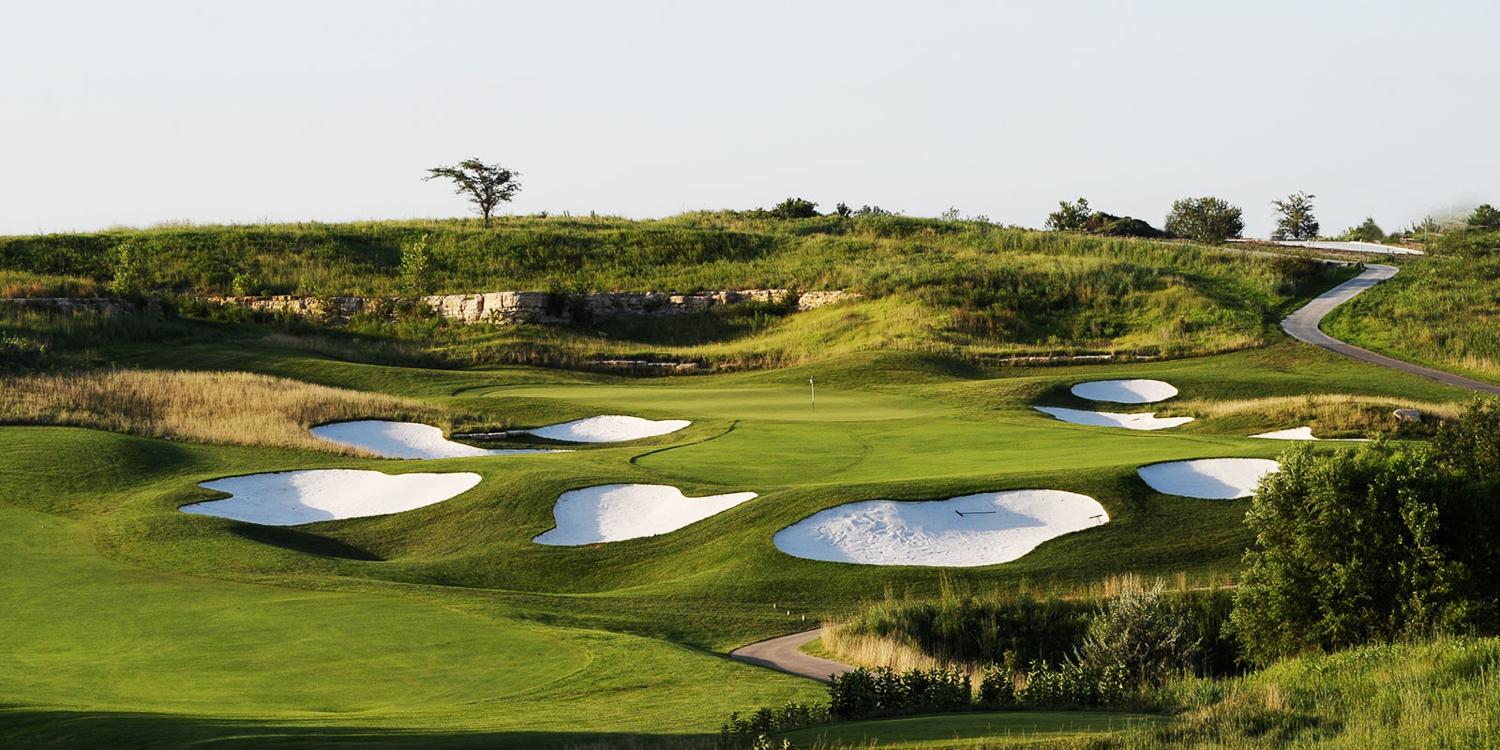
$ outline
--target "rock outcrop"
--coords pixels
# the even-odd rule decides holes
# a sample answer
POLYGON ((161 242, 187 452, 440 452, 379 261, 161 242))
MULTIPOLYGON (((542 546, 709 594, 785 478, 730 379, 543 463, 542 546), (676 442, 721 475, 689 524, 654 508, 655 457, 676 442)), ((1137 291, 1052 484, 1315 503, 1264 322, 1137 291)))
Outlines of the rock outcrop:
MULTIPOLYGON (((819 291, 798 293, 782 289, 753 289, 677 294, 634 292, 575 294, 522 291, 426 296, 421 300, 442 317, 464 323, 517 324, 569 324, 579 318, 606 319, 640 316, 685 314, 705 311, 719 306, 750 302, 785 304, 795 298, 797 311, 805 311, 859 297, 857 293, 838 291, 819 291)), ((261 297, 217 297, 210 301, 262 311, 305 317, 324 315, 323 302, 314 297, 281 295, 261 297)), ((381 298, 333 297, 326 300, 334 307, 327 316, 336 319, 378 309, 381 298)))

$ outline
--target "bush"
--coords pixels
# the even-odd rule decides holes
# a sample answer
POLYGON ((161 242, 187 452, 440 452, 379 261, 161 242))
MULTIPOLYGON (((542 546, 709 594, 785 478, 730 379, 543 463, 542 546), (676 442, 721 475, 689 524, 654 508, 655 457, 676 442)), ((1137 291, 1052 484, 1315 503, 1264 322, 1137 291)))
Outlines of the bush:
POLYGON ((1476 208, 1467 219, 1467 223, 1472 226, 1487 228, 1500 228, 1500 210, 1489 204, 1483 204, 1476 208))
POLYGON ((400 290, 403 297, 410 299, 418 298, 431 293, 434 286, 431 271, 432 260, 429 245, 429 235, 424 235, 418 239, 404 245, 399 268, 400 290))
POLYGON ((766 212, 772 217, 782 219, 801 219, 814 218, 820 215, 816 210, 816 203, 799 198, 790 197, 766 212))
POLYGON ((1241 209, 1215 197, 1206 197, 1198 199, 1186 198, 1175 201, 1165 223, 1166 232, 1171 235, 1191 239, 1202 243, 1217 244, 1229 238, 1241 236, 1244 228, 1241 209))
POLYGON ((1313 649, 1330 650, 1435 631, 1494 632, 1498 572, 1489 534, 1500 526, 1495 503, 1486 485, 1494 476, 1472 477, 1470 472, 1488 472, 1483 461, 1476 469, 1457 468, 1471 451, 1493 446, 1500 434, 1480 432, 1496 415, 1487 409, 1473 410, 1466 424, 1432 449, 1424 446, 1394 447, 1382 440, 1331 455, 1317 455, 1305 444, 1282 455, 1280 471, 1263 479, 1245 520, 1257 534, 1256 545, 1249 551, 1231 619, 1246 656, 1259 664, 1313 649))
POLYGON ((106 286, 107 292, 119 297, 136 297, 144 291, 146 281, 145 274, 145 264, 142 252, 132 243, 123 243, 114 250, 113 277, 106 286))
POLYGON ((1059 202, 1059 210, 1050 214, 1045 225, 1046 229, 1052 231, 1078 231, 1093 214, 1086 199, 1080 197, 1076 203, 1059 202))
POLYGON ((1133 687, 1154 687, 1164 683, 1168 677, 1191 668, 1199 646, 1191 620, 1184 614, 1169 607, 1163 595, 1163 585, 1159 580, 1152 588, 1131 587, 1118 594, 1102 606, 1092 620, 1077 655, 1078 662, 1086 669, 1096 674, 1117 673, 1133 687))

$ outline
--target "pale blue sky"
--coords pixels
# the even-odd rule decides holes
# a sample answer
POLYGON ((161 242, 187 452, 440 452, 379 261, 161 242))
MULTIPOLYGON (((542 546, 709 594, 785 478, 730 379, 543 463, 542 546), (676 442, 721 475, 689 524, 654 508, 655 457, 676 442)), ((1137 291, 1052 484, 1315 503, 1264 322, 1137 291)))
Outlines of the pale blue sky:
POLYGON ((185 219, 199 223, 464 216, 468 206, 442 184, 420 182, 425 168, 476 156, 522 171, 525 189, 508 210, 663 216, 694 209, 765 207, 794 194, 831 208, 839 200, 932 217, 950 206, 1000 222, 1039 226, 1060 199, 1087 196, 1094 207, 1159 223, 1174 197, 1214 194, 1244 206, 1252 235, 1270 231, 1270 200, 1299 189, 1315 193, 1326 232, 1374 215, 1388 231, 1448 204, 1500 203, 1500 4, 1490 0, 1419 2, 867 2, 257 2, 7 3, 0 71, 0 233, 83 230, 185 219))

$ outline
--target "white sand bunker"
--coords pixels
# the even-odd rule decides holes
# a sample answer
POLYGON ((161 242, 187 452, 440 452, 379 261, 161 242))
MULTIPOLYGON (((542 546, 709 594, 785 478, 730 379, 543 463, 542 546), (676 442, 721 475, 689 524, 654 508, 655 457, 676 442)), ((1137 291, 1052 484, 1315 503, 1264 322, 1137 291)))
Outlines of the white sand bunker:
POLYGON ((1035 407, 1040 411, 1066 422, 1085 425, 1113 427, 1120 427, 1136 430, 1156 430, 1174 427, 1193 421, 1193 417, 1173 417, 1157 418, 1154 412, 1129 414, 1089 411, 1055 407, 1035 407))
POLYGON ((685 497, 677 487, 657 485, 621 484, 599 486, 563 493, 554 505, 555 528, 533 538, 534 542, 547 545, 570 546, 609 542, 664 534, 717 514, 757 497, 757 492, 744 492, 694 498, 685 497))
POLYGON ((412 459, 432 459, 558 452, 549 450, 531 450, 515 449, 493 450, 480 448, 452 441, 445 438, 441 429, 427 424, 378 420, 362 420, 323 425, 311 428, 310 433, 317 438, 342 445, 368 450, 385 458, 412 459))
POLYGON ((1278 471, 1278 461, 1264 459, 1236 458, 1218 458, 1160 463, 1138 468, 1138 474, 1149 486, 1161 493, 1204 499, 1236 499, 1252 496, 1262 476, 1278 471))
POLYGON ((1148 379, 1128 379, 1085 382, 1074 385, 1070 390, 1074 395, 1089 400, 1122 403, 1150 403, 1168 399, 1178 394, 1178 389, 1166 382, 1148 379))
POLYGON ((1108 513, 1095 499, 1079 494, 1054 490, 1019 490, 963 496, 941 501, 872 501, 852 503, 824 510, 778 532, 774 537, 776 547, 787 554, 806 559, 864 564, 968 567, 997 564, 1016 560, 1051 538, 1108 522, 1108 513))
POLYGON ((531 434, 548 439, 571 442, 594 443, 627 441, 662 435, 680 430, 692 424, 687 420, 666 420, 656 421, 632 416, 606 415, 587 418, 530 430, 531 434))
MULTIPOLYGON (((1249 436, 1253 438, 1289 440, 1324 440, 1314 436, 1310 426, 1268 432, 1249 436)), ((1345 438, 1343 439, 1327 439, 1336 441, 1367 442, 1364 438, 1345 438)))
POLYGON ((442 502, 473 488, 482 480, 477 473, 417 473, 394 475, 364 470, 331 469, 278 472, 226 478, 200 483, 201 487, 231 493, 233 497, 183 506, 182 512, 215 516, 264 525, 289 526, 319 521, 391 514, 442 502))

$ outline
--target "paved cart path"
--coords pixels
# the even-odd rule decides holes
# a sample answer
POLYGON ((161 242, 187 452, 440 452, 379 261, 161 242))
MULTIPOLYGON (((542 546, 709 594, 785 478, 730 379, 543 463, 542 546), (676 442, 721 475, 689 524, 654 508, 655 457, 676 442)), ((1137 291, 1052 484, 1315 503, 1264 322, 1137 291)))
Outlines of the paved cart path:
POLYGON ((1404 362, 1339 341, 1322 332, 1319 327, 1324 317, 1336 307, 1364 291, 1396 275, 1399 269, 1393 266, 1381 264, 1366 264, 1366 270, 1359 276, 1323 294, 1284 318, 1280 325, 1286 333, 1296 339, 1351 358, 1391 369, 1419 375, 1442 383, 1485 393, 1500 395, 1500 386, 1489 384, 1452 374, 1404 362))
POLYGON ((819 637, 821 630, 815 629, 749 644, 731 652, 730 657, 744 662, 826 682, 830 676, 852 670, 854 666, 801 653, 799 647, 819 637))

